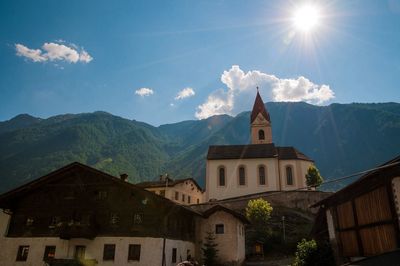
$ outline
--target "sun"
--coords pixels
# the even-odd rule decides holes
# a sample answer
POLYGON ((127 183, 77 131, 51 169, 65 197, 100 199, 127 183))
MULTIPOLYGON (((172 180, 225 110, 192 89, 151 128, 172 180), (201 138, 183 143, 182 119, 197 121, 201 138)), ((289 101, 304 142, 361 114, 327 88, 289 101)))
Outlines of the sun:
POLYGON ((320 12, 317 6, 311 5, 310 4, 299 7, 294 13, 293 19, 292 17, 294 27, 298 30, 307 33, 312 32, 319 24, 320 16, 320 12))

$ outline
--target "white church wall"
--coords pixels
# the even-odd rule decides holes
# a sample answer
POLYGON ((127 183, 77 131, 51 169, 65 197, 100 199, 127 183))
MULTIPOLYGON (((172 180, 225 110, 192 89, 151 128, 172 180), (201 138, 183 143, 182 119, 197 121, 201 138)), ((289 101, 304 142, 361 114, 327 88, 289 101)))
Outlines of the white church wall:
POLYGON ((262 158, 258 159, 227 160, 207 160, 206 179, 206 187, 207 199, 221 199, 268 191, 274 191, 278 190, 277 167, 277 159, 273 158, 262 158), (220 166, 224 166, 226 170, 226 182, 225 186, 219 186, 218 181, 218 170, 220 166), (240 186, 238 182, 238 169, 241 165, 245 166, 246 178, 246 185, 240 186), (261 164, 266 167, 266 185, 259 185, 258 168, 261 164))

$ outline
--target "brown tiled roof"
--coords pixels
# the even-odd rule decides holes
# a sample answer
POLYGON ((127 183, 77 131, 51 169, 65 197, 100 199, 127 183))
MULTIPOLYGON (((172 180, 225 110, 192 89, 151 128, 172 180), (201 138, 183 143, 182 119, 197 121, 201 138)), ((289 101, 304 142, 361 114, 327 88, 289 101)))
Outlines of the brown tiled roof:
POLYGON ((208 160, 229 159, 242 159, 265 158, 278 158, 283 160, 294 159, 299 159, 303 160, 312 161, 312 160, 302 153, 293 147, 277 147, 272 143, 268 144, 260 144, 238 145, 226 145, 210 146, 208 151, 207 158, 208 160))
POLYGON ((290 159, 299 159, 311 161, 313 160, 311 159, 304 154, 293 147, 277 147, 278 151, 278 155, 279 159, 283 160, 290 159))
POLYGON ((255 101, 253 106, 253 110, 252 110, 250 123, 253 123, 259 113, 261 113, 264 117, 266 120, 270 122, 270 116, 266 109, 261 97, 258 91, 257 92, 257 93, 255 101))
MULTIPOLYGON (((161 187, 165 187, 166 185, 166 181, 164 180, 158 180, 154 181, 147 181, 135 184, 137 186, 142 188, 161 187)), ((189 178, 181 179, 174 180, 170 178, 168 178, 168 187, 172 187, 178 184, 182 183, 186 181, 192 181, 195 185, 200 191, 204 191, 203 190, 193 178, 189 178)))
POLYGON ((218 211, 223 211, 230 214, 235 217, 241 221, 245 224, 249 224, 250 223, 248 219, 242 214, 238 212, 226 207, 219 204, 214 204, 216 205, 210 205, 204 208, 204 206, 194 205, 189 206, 189 208, 202 214, 204 218, 207 218, 213 214, 218 211))

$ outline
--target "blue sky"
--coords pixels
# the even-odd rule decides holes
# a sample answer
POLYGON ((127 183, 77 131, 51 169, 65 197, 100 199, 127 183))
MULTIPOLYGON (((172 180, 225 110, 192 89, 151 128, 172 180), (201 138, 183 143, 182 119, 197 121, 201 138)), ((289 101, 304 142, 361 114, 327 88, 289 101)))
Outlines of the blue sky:
POLYGON ((194 1, 190 0, 174 1, 34 1, 2 0, 0 4, 0 122, 21 113, 26 113, 43 118, 58 114, 88 112, 100 110, 131 119, 139 120, 155 125, 200 118, 222 113, 235 114, 250 109, 258 86, 265 101, 305 101, 315 104, 400 101, 398 81, 400 74, 400 0, 383 1, 233 1, 194 1), (312 32, 302 33, 292 24, 293 13, 306 3, 319 9, 319 22, 312 32))

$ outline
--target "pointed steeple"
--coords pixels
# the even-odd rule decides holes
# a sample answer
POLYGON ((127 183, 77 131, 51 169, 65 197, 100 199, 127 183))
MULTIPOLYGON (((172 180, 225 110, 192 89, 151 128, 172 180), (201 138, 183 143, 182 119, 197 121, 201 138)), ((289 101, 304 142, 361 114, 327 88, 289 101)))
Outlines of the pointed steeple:
POLYGON ((252 110, 250 123, 253 123, 254 121, 257 117, 260 112, 264 118, 269 122, 270 122, 270 116, 266 109, 263 101, 259 93, 258 86, 257 88, 257 93, 255 101, 253 106, 253 110, 252 110))
POLYGON ((259 93, 258 86, 257 89, 257 93, 252 112, 250 121, 251 127, 251 136, 252 144, 263 144, 272 143, 272 133, 270 116, 265 107, 261 97, 259 93))

